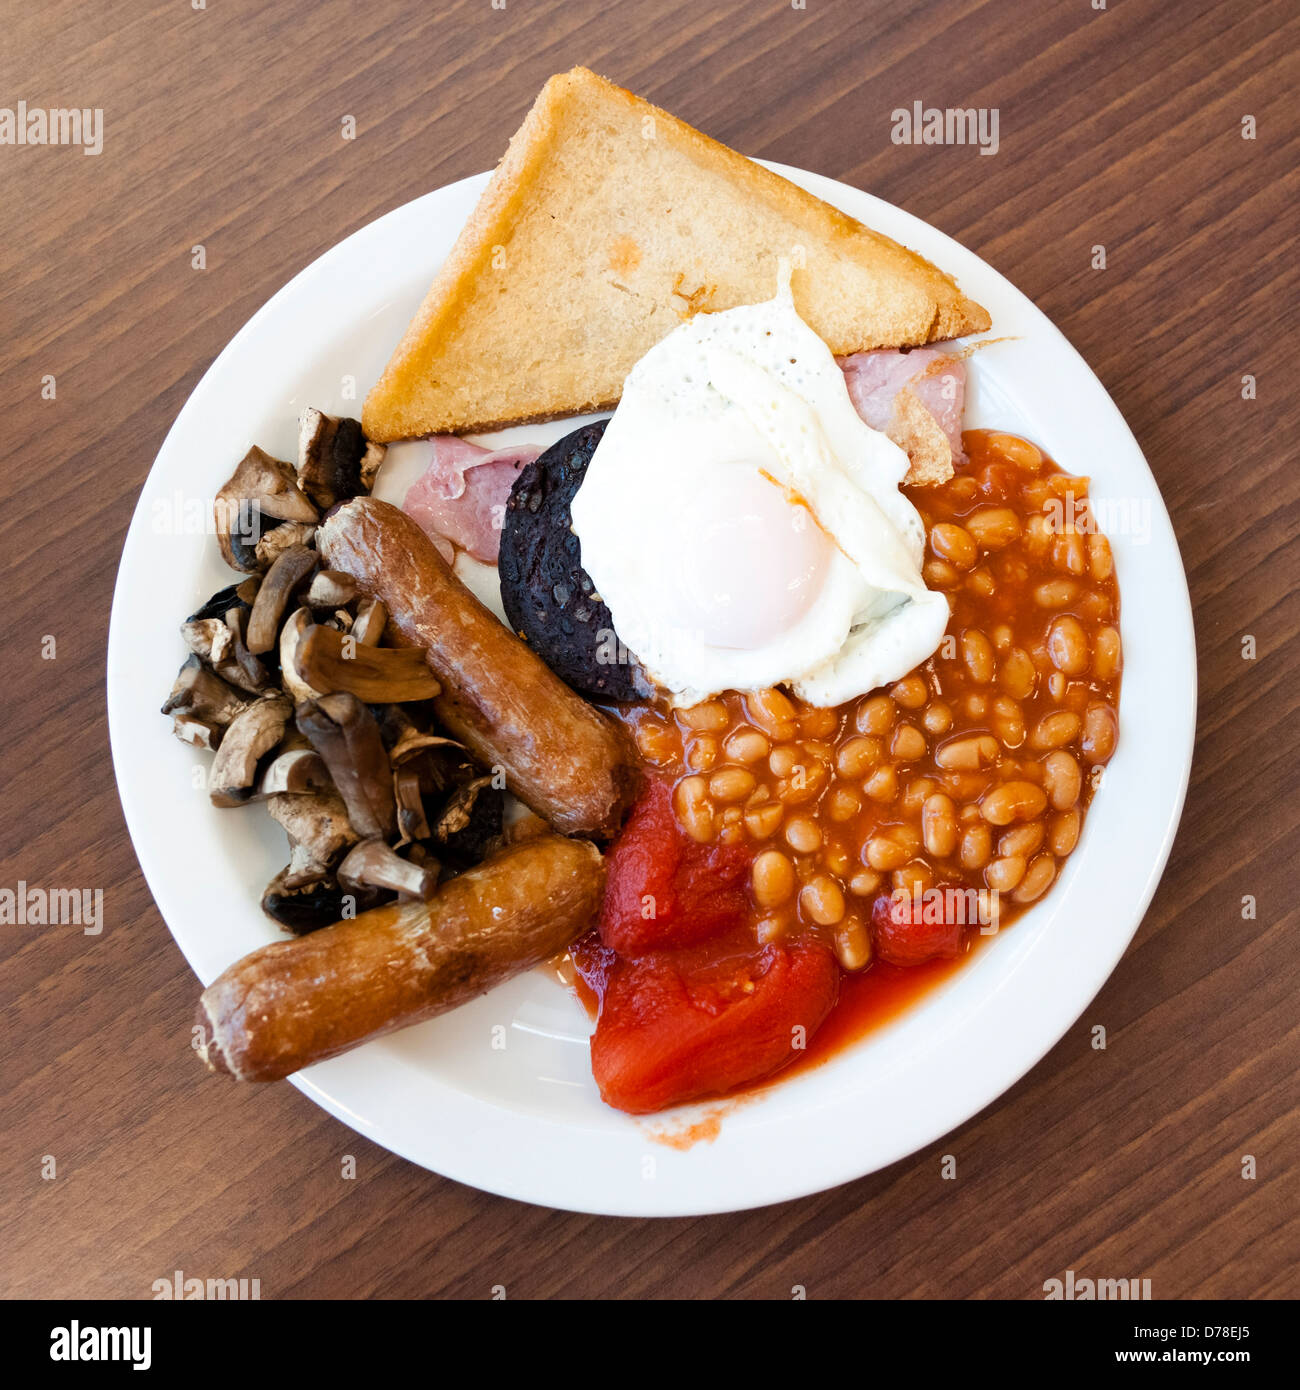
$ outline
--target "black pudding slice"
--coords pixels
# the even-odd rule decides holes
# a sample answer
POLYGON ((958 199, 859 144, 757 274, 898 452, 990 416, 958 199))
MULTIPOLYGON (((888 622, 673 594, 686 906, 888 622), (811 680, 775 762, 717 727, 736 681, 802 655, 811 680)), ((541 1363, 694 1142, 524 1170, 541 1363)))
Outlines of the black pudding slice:
POLYGON ((633 700, 648 690, 638 663, 617 640, 608 608, 595 593, 593 582, 582 566, 580 542, 571 525, 571 504, 606 426, 603 420, 571 432, 519 472, 508 499, 500 542, 499 573, 504 608, 510 623, 557 675, 576 690, 596 698, 619 702, 633 700))

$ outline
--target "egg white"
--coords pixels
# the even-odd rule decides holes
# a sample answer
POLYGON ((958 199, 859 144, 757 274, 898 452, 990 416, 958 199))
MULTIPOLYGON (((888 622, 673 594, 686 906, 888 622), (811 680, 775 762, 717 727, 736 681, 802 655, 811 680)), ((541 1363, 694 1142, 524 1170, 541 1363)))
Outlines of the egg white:
MULTIPOLYGON (((726 689, 747 690, 784 683, 812 704, 830 707, 900 678, 937 649, 950 617, 946 596, 926 589, 920 570, 925 538, 921 518, 898 486, 909 465, 903 450, 859 418, 831 351, 795 311, 787 279, 773 301, 691 318, 649 351, 633 369, 571 508, 583 564, 610 611, 619 638, 678 704, 690 704, 726 689), (721 584, 706 594, 691 577, 700 569, 700 546, 746 521, 725 503, 729 496, 755 498, 755 475, 782 492, 792 530, 812 524, 826 534, 816 575, 803 574, 807 609, 791 624, 736 644, 725 639, 728 604, 744 606, 744 597, 721 584)), ((769 593, 788 582, 778 566, 810 547, 777 534, 768 554, 744 556, 752 581, 769 593)))

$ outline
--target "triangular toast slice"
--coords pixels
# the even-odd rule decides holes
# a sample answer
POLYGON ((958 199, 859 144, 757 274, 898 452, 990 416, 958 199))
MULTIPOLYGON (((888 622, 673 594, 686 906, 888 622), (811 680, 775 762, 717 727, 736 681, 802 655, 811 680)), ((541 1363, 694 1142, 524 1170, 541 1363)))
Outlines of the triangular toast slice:
POLYGON ((931 263, 659 109, 581 67, 547 81, 363 409, 365 434, 380 442, 432 433, 470 433, 513 423, 611 408, 634 362, 689 315, 769 299, 776 291, 778 256, 792 258, 794 299, 801 314, 837 354, 951 338, 989 327, 989 315, 931 263))

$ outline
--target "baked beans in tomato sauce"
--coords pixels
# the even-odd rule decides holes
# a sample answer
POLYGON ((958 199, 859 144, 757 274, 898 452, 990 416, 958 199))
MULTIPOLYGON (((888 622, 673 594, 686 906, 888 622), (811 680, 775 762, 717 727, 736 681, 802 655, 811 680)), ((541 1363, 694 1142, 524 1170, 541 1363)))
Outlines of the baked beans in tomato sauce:
MULTIPOLYGON (((643 760, 673 782, 673 808, 679 826, 696 842, 746 844, 754 855, 749 890, 758 941, 815 932, 828 941, 849 978, 823 1035, 838 1040, 892 1014, 953 967, 942 959, 906 971, 873 944, 873 907, 903 888, 916 903, 930 890, 961 890, 1001 927, 1047 893, 1076 845, 1101 770, 1116 750, 1121 659, 1118 590, 1109 542, 1095 527, 1087 500, 1088 480, 1064 473, 1030 442, 1006 433, 969 430, 963 437, 968 460, 945 485, 904 489, 926 525, 925 581, 948 596, 952 616, 941 649, 896 684, 833 709, 807 706, 780 688, 723 695, 686 710, 651 702, 622 710, 643 760)), ((978 934, 978 924, 961 938, 964 955, 978 934)))

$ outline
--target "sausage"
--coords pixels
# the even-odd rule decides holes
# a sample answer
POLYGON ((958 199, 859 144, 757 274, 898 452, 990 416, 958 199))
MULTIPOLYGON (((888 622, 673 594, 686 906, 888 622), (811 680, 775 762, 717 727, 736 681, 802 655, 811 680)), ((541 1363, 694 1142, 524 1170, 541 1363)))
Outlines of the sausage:
POLYGON ((547 833, 501 851, 478 867, 446 883, 430 901, 388 904, 295 940, 266 945, 236 962, 203 992, 196 1012, 201 1055, 208 1069, 248 1081, 274 1081, 379 1036, 446 1012, 565 949, 593 920, 603 887, 604 869, 600 851, 591 844, 547 833))
POLYGON ((330 568, 350 574, 367 594, 381 600, 389 611, 388 637, 398 644, 422 647, 444 690, 432 701, 439 720, 485 764, 503 769, 511 791, 563 833, 608 839, 617 831, 635 788, 636 770, 629 743, 617 726, 566 686, 527 645, 506 629, 455 575, 420 526, 398 508, 370 497, 358 497, 337 508, 318 529, 316 544, 330 568))

